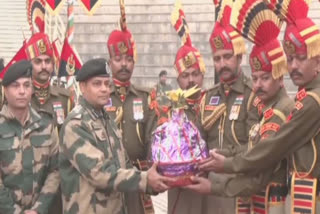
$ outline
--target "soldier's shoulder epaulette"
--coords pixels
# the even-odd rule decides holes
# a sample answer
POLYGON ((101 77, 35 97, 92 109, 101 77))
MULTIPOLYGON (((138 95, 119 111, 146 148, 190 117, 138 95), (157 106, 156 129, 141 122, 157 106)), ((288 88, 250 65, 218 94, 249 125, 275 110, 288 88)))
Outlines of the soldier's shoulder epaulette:
POLYGON ((54 87, 52 89, 56 91, 58 93, 60 94, 58 95, 67 96, 65 97, 70 97, 70 93, 68 89, 55 86, 51 86, 54 87))
POLYGON ((134 85, 134 87, 137 91, 142 92, 149 93, 147 94, 151 93, 152 89, 152 88, 145 87, 134 85))
POLYGON ((217 84, 216 84, 213 86, 207 89, 206 88, 206 93, 208 93, 213 92, 218 90, 220 86, 220 83, 219 83, 217 84))
POLYGON ((320 107, 320 88, 316 88, 307 92, 307 95, 313 98, 319 105, 320 107))

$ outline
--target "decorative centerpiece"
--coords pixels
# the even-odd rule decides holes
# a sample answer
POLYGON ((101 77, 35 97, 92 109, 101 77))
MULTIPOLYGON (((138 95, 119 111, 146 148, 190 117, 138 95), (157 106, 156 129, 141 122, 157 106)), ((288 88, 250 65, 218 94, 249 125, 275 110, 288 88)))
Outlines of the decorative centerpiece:
POLYGON ((190 121, 188 119, 184 111, 187 106, 186 99, 200 90, 196 86, 186 91, 180 89, 168 92, 168 96, 172 103, 171 116, 168 122, 166 122, 160 126, 153 132, 151 145, 152 155, 152 161, 158 163, 158 170, 160 174, 171 177, 176 177, 177 179, 175 183, 168 184, 172 186, 183 186, 191 184, 190 176, 195 175, 199 172, 196 166, 197 162, 208 157, 208 150, 205 142, 201 137, 200 133, 196 126, 190 121))

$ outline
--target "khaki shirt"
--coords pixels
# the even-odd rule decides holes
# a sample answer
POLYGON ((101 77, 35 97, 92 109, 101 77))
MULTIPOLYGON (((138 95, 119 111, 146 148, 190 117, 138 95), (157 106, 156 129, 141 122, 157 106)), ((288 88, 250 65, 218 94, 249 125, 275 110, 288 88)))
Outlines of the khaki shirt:
POLYGON ((297 93, 295 107, 288 118, 288 122, 284 123, 279 130, 274 136, 262 140, 248 152, 242 155, 237 156, 233 158, 227 158, 225 162, 224 169, 227 172, 245 172, 262 171, 274 165, 288 155, 293 155, 294 159, 294 165, 293 170, 300 172, 308 173, 316 178, 320 178, 320 163, 318 158, 320 150, 318 143, 320 139, 319 131, 320 127, 320 121, 319 117, 320 113, 320 77, 319 75, 305 86, 306 87, 297 93))
POLYGON ((122 130, 123 143, 131 161, 141 160, 145 160, 147 155, 147 150, 150 138, 150 134, 146 133, 147 127, 147 123, 150 113, 148 98, 149 94, 147 90, 139 88, 131 84, 128 88, 126 97, 124 102, 121 101, 120 95, 113 85, 111 89, 110 99, 107 106, 106 105, 106 110, 110 116, 114 121, 118 116, 119 120, 118 127, 122 130))
MULTIPOLYGON (((286 184, 287 164, 286 160, 281 160, 280 162, 276 163, 272 166, 257 174, 251 173, 243 174, 245 175, 239 174, 234 177, 227 177, 223 180, 218 180, 211 176, 212 182, 212 194, 229 197, 240 196, 250 196, 265 188, 269 183, 286 184)), ((249 149, 256 145, 262 139, 272 138, 277 132, 282 124, 286 122, 286 118, 294 107, 294 103, 287 94, 283 87, 274 98, 267 103, 262 103, 259 98, 255 97, 254 105, 260 109, 260 122, 251 127, 249 135, 249 149)))
POLYGON ((60 183, 58 168, 58 142, 57 133, 51 121, 51 117, 47 114, 39 115, 35 110, 31 108, 27 119, 24 125, 21 125, 8 109, 5 104, 0 114, 0 207, 0 213, 5 214, 19 214, 26 210, 34 210, 40 214, 47 213, 60 183))
POLYGON ((248 144, 248 134, 251 126, 259 121, 259 116, 257 110, 253 105, 254 95, 252 91, 252 85, 251 80, 241 73, 235 82, 231 85, 228 96, 225 95, 225 90, 223 84, 220 83, 211 89, 208 90, 205 96, 204 102, 202 104, 202 116, 203 114, 202 122, 209 119, 213 123, 210 128, 206 128, 207 142, 209 149, 218 148, 222 149, 232 146, 240 146, 248 144), (225 111, 217 112, 218 107, 223 105, 226 105, 225 111))
POLYGON ((126 210, 123 192, 135 192, 140 191, 145 192, 147 188, 147 172, 141 172, 134 169, 126 169, 130 166, 121 139, 121 134, 107 114, 104 110, 97 111, 85 100, 81 98, 78 104, 69 114, 60 132, 60 148, 59 161, 61 180, 61 187, 63 202, 63 213, 74 214, 126 214, 126 210))
POLYGON ((51 114, 54 119, 56 125, 60 128, 64 121, 69 111, 71 110, 70 95, 69 91, 63 88, 54 86, 49 86, 48 89, 42 89, 45 90, 49 90, 46 92, 44 92, 49 94, 47 99, 45 103, 44 104, 40 104, 40 103, 34 92, 33 93, 32 97, 31 102, 32 107, 37 111, 43 111, 48 113, 51 114))

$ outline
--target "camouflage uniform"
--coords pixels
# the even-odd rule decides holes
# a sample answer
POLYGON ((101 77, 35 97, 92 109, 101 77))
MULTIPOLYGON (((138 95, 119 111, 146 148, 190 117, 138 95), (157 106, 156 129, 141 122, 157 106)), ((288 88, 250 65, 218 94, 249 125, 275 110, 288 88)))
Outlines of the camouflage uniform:
POLYGON ((59 161, 61 178, 62 194, 64 209, 63 213, 68 214, 94 214, 123 214, 127 213, 125 205, 125 201, 123 192, 141 191, 145 192, 147 188, 147 173, 138 171, 133 169, 126 169, 131 166, 127 161, 127 156, 121 141, 121 135, 113 122, 105 111, 98 112, 81 97, 79 104, 70 112, 60 133, 60 152, 59 161))
POLYGON ((41 214, 47 213, 50 206, 58 189, 59 184, 58 159, 58 142, 56 130, 51 122, 51 117, 45 114, 41 117, 36 111, 31 108, 27 120, 23 126, 17 121, 5 104, 0 114, 0 172, 1 176, 0 181, 0 214, 17 214, 21 213, 25 210, 34 210, 41 214))

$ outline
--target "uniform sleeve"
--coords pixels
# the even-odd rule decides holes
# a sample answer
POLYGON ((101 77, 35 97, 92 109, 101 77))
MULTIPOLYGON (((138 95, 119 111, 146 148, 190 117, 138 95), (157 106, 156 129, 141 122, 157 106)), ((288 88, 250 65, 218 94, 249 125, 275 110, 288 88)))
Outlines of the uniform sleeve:
POLYGON ((95 147, 96 141, 88 128, 83 125, 80 120, 75 121, 71 121, 67 123, 60 134, 61 152, 70 162, 82 176, 85 179, 93 186, 97 188, 104 189, 107 191, 114 191, 114 190, 123 192, 136 191, 146 191, 147 181, 147 172, 141 172, 134 169, 127 169, 119 168, 116 161, 112 156, 105 156, 103 152, 95 147))
POLYGON ((210 179, 212 186, 211 191, 213 195, 225 197, 234 197, 238 196, 243 197, 247 197, 252 195, 263 189, 269 182, 272 177, 273 173, 273 168, 270 168, 261 173, 254 175, 248 174, 244 175, 242 174, 238 174, 234 176, 224 174, 223 179, 216 179, 214 175, 210 177, 210 179))
POLYGON ((9 189, 4 186, 1 178, 2 176, 0 171, 0 213, 11 214, 20 214, 22 211, 21 207, 17 204, 16 205, 12 197, 13 192, 9 189))
POLYGON ((309 142, 312 137, 318 132, 320 126, 320 122, 319 118, 314 116, 320 114, 319 104, 311 97, 308 96, 301 102, 303 106, 300 110, 295 109, 292 113, 292 119, 288 122, 283 124, 275 135, 266 139, 261 141, 249 151, 241 155, 238 155, 232 158, 226 158, 224 165, 224 171, 228 173, 243 173, 255 171, 257 172, 265 170, 285 157, 291 154, 305 144, 309 142))
POLYGON ((52 203, 57 192, 60 184, 60 180, 58 168, 58 133, 56 128, 53 128, 51 133, 52 145, 51 143, 50 154, 50 159, 48 169, 47 171, 48 173, 43 186, 42 186, 38 200, 36 202, 32 208, 32 210, 34 210, 41 214, 47 213, 51 204, 52 203))
MULTIPOLYGON (((224 179, 215 179, 214 177, 210 179, 212 184, 212 194, 220 196, 228 197, 232 197, 239 196, 246 197, 256 193, 264 188, 268 184, 270 180, 273 176, 276 169, 278 169, 282 166, 281 161, 264 170, 257 174, 237 174, 234 176, 224 176, 224 179)), ((265 139, 274 137, 277 133, 277 129, 284 121, 276 115, 273 115, 269 120, 260 127, 260 131, 261 137, 265 139)), ((241 151, 235 151, 231 153, 235 154, 237 152, 242 152, 241 151)), ((253 148, 258 144, 253 144, 253 148)), ((242 153, 246 153, 243 150, 242 153)))

